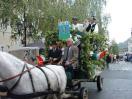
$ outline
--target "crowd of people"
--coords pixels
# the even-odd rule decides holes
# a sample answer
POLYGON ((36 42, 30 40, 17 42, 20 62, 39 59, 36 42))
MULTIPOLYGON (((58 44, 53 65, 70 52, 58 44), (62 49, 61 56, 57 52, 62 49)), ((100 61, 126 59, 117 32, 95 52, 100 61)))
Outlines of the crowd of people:
POLYGON ((112 54, 107 54, 106 59, 106 63, 108 68, 109 67, 109 63, 118 63, 121 59, 121 57, 117 54, 118 55, 114 54, 116 55, 112 54))

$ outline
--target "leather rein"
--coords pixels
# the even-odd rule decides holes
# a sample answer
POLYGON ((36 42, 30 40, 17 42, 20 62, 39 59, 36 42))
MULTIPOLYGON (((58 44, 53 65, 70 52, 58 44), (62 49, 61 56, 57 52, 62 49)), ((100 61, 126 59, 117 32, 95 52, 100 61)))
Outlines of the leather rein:
POLYGON ((7 78, 6 78, 2 80, 0 80, 0 82, 6 82, 16 78, 23 75, 24 74, 30 71, 36 67, 37 66, 35 66, 24 71, 26 63, 25 65, 24 63, 23 71, 20 73, 14 76, 7 78))

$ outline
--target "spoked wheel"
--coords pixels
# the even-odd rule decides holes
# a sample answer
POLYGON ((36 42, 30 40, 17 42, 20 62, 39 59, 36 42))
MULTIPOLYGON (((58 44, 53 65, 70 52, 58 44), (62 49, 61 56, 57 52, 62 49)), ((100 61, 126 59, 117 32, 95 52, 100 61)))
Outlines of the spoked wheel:
POLYGON ((98 91, 101 91, 103 86, 103 78, 100 77, 102 76, 97 76, 97 87, 98 91))
POLYGON ((80 91, 78 99, 88 99, 88 90, 86 88, 82 87, 80 90, 80 91))

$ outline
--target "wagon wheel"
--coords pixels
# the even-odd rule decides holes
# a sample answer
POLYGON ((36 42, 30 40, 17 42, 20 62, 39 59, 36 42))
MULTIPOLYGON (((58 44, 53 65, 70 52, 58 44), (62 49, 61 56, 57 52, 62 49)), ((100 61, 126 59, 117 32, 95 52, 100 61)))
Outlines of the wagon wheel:
POLYGON ((97 76, 97 87, 98 91, 101 91, 103 86, 103 78, 100 77, 102 76, 97 76))
POLYGON ((80 91, 78 99, 88 99, 88 90, 86 88, 82 87, 80 90, 80 91))

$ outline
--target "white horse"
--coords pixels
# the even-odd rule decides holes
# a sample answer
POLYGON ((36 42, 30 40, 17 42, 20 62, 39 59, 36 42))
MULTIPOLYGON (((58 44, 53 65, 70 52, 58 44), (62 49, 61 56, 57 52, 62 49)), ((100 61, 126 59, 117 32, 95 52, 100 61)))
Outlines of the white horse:
MULTIPOLYGON (((13 85, 18 81, 19 77, 20 79, 19 83, 13 89, 11 93, 18 95, 30 94, 34 92, 43 92, 47 90, 48 88, 48 81, 51 89, 54 91, 59 91, 60 95, 59 93, 58 95, 59 97, 63 94, 60 93, 64 93, 65 91, 67 78, 65 72, 64 68, 61 66, 51 65, 47 65, 44 67, 42 67, 43 72, 39 69, 35 67, 34 69, 34 66, 27 63, 25 66, 25 62, 8 53, 4 52, 0 52, 0 77, 3 81, 3 85, 7 86, 9 90, 10 89, 14 86, 13 85), (13 77, 17 75, 20 75, 12 79, 5 81, 3 80, 13 77), (21 74, 22 74, 21 79, 20 76, 21 74), (28 72, 29 70, 31 72, 28 72), (28 74, 31 73, 31 75, 28 74), (27 72, 25 72, 26 70, 27 72), (23 73, 24 72, 26 73, 23 73)), ((56 96, 58 96, 57 95, 53 95, 56 96)))

